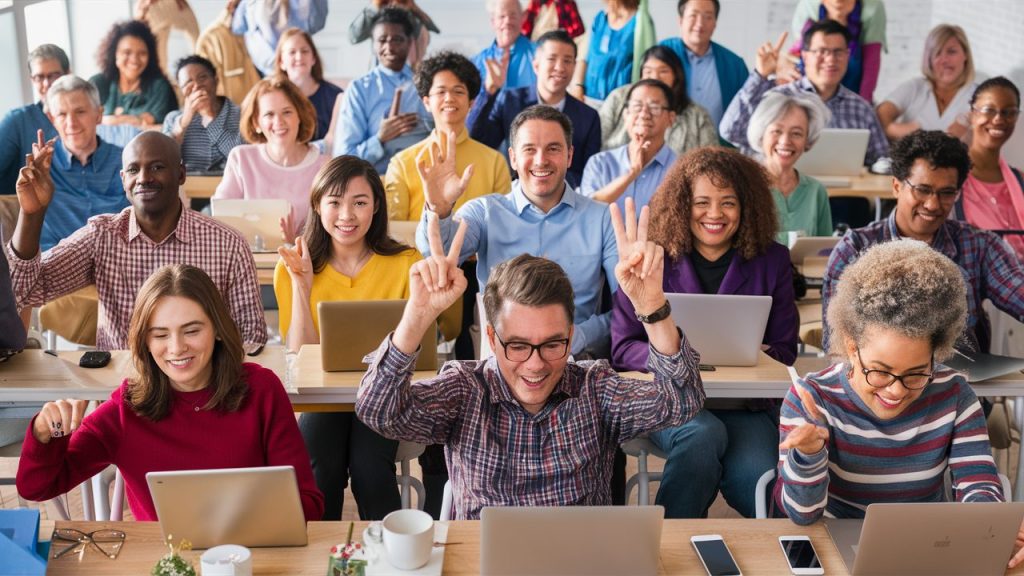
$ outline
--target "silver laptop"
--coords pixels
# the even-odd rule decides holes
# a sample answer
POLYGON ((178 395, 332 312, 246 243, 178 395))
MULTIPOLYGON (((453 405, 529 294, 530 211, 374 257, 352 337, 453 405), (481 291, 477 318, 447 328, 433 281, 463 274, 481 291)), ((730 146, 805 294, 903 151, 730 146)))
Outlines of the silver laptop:
POLYGON ((796 168, 801 172, 812 176, 819 180, 827 187, 851 185, 851 178, 860 175, 864 167, 865 157, 870 136, 870 131, 866 129, 824 129, 813 147, 802 155, 796 163, 796 168))
POLYGON ((727 295, 719 294, 665 294, 672 308, 671 317, 686 336, 692 347, 699 352, 701 363, 719 366, 753 366, 757 363, 772 303, 772 296, 727 295))
POLYGON ((828 256, 839 241, 840 237, 828 236, 823 236, 819 237, 811 236, 798 237, 789 249, 792 263, 797 266, 802 266, 806 257, 828 256))
POLYGON ((481 512, 481 557, 480 573, 485 576, 536 576, 549 575, 567 576, 636 575, 656 575, 658 571, 664 508, 660 506, 581 506, 577 507, 484 507, 481 512))
POLYGON ((968 354, 969 358, 957 353, 942 364, 965 374, 970 383, 976 383, 1013 373, 1024 371, 1024 358, 1011 357, 991 354, 972 352, 968 354))
POLYGON ((306 524, 293 466, 266 467, 154 472, 147 473, 146 478, 164 537, 173 536, 175 543, 183 538, 189 540, 195 548, 207 548, 224 544, 235 544, 249 547, 304 546, 307 542, 306 524))
POLYGON ((825 524, 834 543, 842 556, 848 572, 854 576, 874 574, 927 575, 944 574, 959 574, 977 576, 1004 574, 1024 515, 1024 502, 1008 503, 886 503, 869 505, 864 520, 825 519, 825 524))
MULTIPOLYGON (((381 344, 386 335, 395 329, 403 316, 406 300, 372 300, 368 301, 321 301, 317 306, 320 331, 322 366, 323 371, 366 371, 368 365, 363 361, 366 355, 375 351, 381 344)), ((415 368, 418 371, 431 370, 436 371, 438 367, 437 346, 437 331, 436 325, 424 334, 415 368)))
POLYGON ((280 220, 288 215, 290 210, 289 201, 282 199, 224 199, 212 198, 211 203, 211 215, 216 219, 237 230, 254 252, 274 252, 283 242, 280 224, 280 220))

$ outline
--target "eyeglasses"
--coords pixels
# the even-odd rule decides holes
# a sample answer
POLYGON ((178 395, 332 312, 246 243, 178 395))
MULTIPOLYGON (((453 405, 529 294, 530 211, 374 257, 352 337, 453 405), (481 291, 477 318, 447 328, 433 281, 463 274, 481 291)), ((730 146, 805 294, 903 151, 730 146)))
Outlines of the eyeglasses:
POLYGON ((935 190, 931 187, 926 185, 916 185, 905 179, 903 182, 909 187, 914 198, 921 202, 925 202, 933 196, 937 196, 940 202, 947 204, 955 202, 960 194, 960 190, 952 187, 935 190))
POLYGON ((52 559, 60 558, 72 551, 78 550, 80 561, 85 550, 90 544, 110 559, 116 559, 126 539, 126 533, 120 530, 104 529, 98 530, 87 533, 71 528, 56 528, 51 537, 52 559), (64 548, 57 549, 58 544, 64 548))
POLYGON ((539 354, 541 359, 547 361, 551 361, 558 360, 565 357, 567 353, 569 340, 568 338, 558 339, 547 341, 536 345, 525 342, 516 341, 504 342, 495 330, 495 336, 503 348, 506 359, 512 362, 525 362, 531 358, 535 350, 539 354))
POLYGON ((450 95, 455 98, 468 98, 468 92, 465 88, 459 87, 449 89, 443 88, 432 90, 428 93, 428 96, 444 99, 450 95))
MULTIPOLYGON (((864 376, 867 384, 875 388, 885 388, 891 385, 895 381, 899 380, 903 387, 909 390, 920 390, 929 384, 933 378, 933 374, 929 373, 914 373, 899 375, 894 374, 888 371, 864 368, 864 364, 860 354, 859 348, 856 349, 858 361, 861 366, 861 371, 864 376)), ((930 362, 934 367, 934 354, 930 362)))
POLYGON ((1021 109, 1014 107, 1001 109, 997 109, 991 106, 977 107, 972 106, 971 109, 976 113, 989 120, 993 119, 997 116, 1001 116, 1008 121, 1014 121, 1019 115, 1021 109))
POLYGON ((832 49, 826 48, 806 49, 805 52, 812 54, 819 58, 823 58, 830 57, 834 59, 842 59, 847 57, 850 51, 848 47, 843 48, 836 48, 832 49))
POLYGON ((652 117, 657 117, 669 109, 667 106, 655 103, 630 100, 627 105, 627 109, 633 114, 640 114, 645 107, 648 110, 652 117))
POLYGON ((66 73, 63 72, 53 72, 46 74, 34 74, 29 77, 33 83, 40 84, 44 82, 53 83, 58 79, 66 73))

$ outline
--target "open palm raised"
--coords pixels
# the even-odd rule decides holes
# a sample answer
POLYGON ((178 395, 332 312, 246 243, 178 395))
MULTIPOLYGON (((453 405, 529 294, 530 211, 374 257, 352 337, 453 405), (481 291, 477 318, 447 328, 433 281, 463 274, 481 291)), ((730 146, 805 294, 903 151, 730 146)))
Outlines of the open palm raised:
POLYGON ((468 165, 461 176, 457 174, 455 161, 456 137, 454 131, 444 132, 439 130, 436 134, 436 139, 422 149, 416 157, 416 166, 423 185, 424 199, 427 207, 433 212, 443 218, 449 215, 456 202, 465 191, 473 173, 473 165, 468 165), (430 161, 428 166, 428 155, 430 161))

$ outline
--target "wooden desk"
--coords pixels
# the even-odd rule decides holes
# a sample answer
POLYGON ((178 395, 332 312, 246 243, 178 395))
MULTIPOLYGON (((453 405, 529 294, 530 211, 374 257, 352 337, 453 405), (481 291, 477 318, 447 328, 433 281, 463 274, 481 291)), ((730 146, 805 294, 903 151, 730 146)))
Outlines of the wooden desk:
MULTIPOLYGON (((713 371, 702 371, 701 375, 707 398, 783 398, 789 389, 791 381, 787 367, 762 352, 759 356, 757 365, 749 367, 735 367, 719 366, 713 371)), ((649 380, 653 379, 653 374, 641 372, 627 372, 622 375, 628 377, 649 380)))
POLYGON ((273 286, 274 273, 277 263, 280 258, 276 252, 263 252, 259 253, 253 253, 257 274, 258 281, 260 285, 273 286))
MULTIPOLYGON (((665 520, 661 544, 661 575, 704 574, 704 570, 689 541, 692 535, 716 533, 723 536, 744 574, 790 574, 777 539, 782 535, 806 535, 810 537, 827 574, 846 574, 845 567, 823 524, 799 526, 788 520, 705 519, 701 520, 665 520)), ((158 524, 149 522, 57 522, 58 527, 72 527, 86 532, 102 528, 115 528, 127 532, 126 542, 118 558, 111 561, 94 550, 87 550, 80 563, 76 554, 49 561, 48 574, 76 575, 81 574, 148 574, 153 565, 166 551, 158 524)), ((344 540, 348 522, 311 522, 309 526, 309 545, 304 547, 252 549, 254 574, 280 574, 321 576, 325 573, 329 547, 344 540)), ((476 521, 449 522, 443 574, 457 576, 480 574, 480 524, 476 521)), ((200 551, 184 552, 186 558, 193 559, 198 570, 200 551)), ((360 534, 367 523, 357 522, 355 534, 360 534)), ((1014 574, 1024 573, 1020 568, 1014 574)), ((41 536, 49 539, 50 533, 41 536)))
POLYGON ((186 180, 182 187, 185 195, 188 199, 197 198, 210 198, 215 192, 217 187, 222 179, 222 176, 186 176, 186 180))
POLYGON ((875 220, 881 220, 881 199, 892 198, 892 187, 893 177, 889 175, 883 175, 875 174, 865 171, 861 175, 850 180, 850 186, 833 186, 827 187, 828 197, 855 197, 868 199, 875 204, 875 220))

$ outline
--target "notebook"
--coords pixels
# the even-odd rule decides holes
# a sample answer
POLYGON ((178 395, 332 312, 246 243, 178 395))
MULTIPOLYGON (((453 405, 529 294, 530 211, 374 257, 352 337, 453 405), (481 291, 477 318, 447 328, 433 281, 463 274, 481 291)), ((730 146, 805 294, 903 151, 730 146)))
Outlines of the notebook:
POLYGON ((772 302, 772 296, 727 295, 723 294, 678 294, 668 293, 666 297, 672 309, 671 318, 686 336, 691 346, 699 352, 701 363, 719 366, 752 366, 757 364, 772 302))
POLYGON ((870 133, 868 129, 824 129, 813 147, 801 155, 796 164, 796 169, 821 181, 826 187, 841 186, 850 186, 852 177, 859 176, 863 170, 870 133))
MULTIPOLYGON (((395 330, 402 316, 406 304, 406 300, 375 300, 371 301, 321 301, 318 305, 318 313, 321 343, 322 369, 326 371, 366 371, 367 365, 363 358, 378 348, 387 334, 395 330)), ((415 367, 416 371, 429 370, 436 371, 438 367, 437 348, 437 332, 436 325, 424 334, 419 355, 415 367)))
POLYGON ((216 219, 233 228, 239 232, 254 252, 275 252, 283 243, 280 220, 289 214, 290 204, 285 199, 226 199, 212 198, 211 203, 211 215, 216 219))

